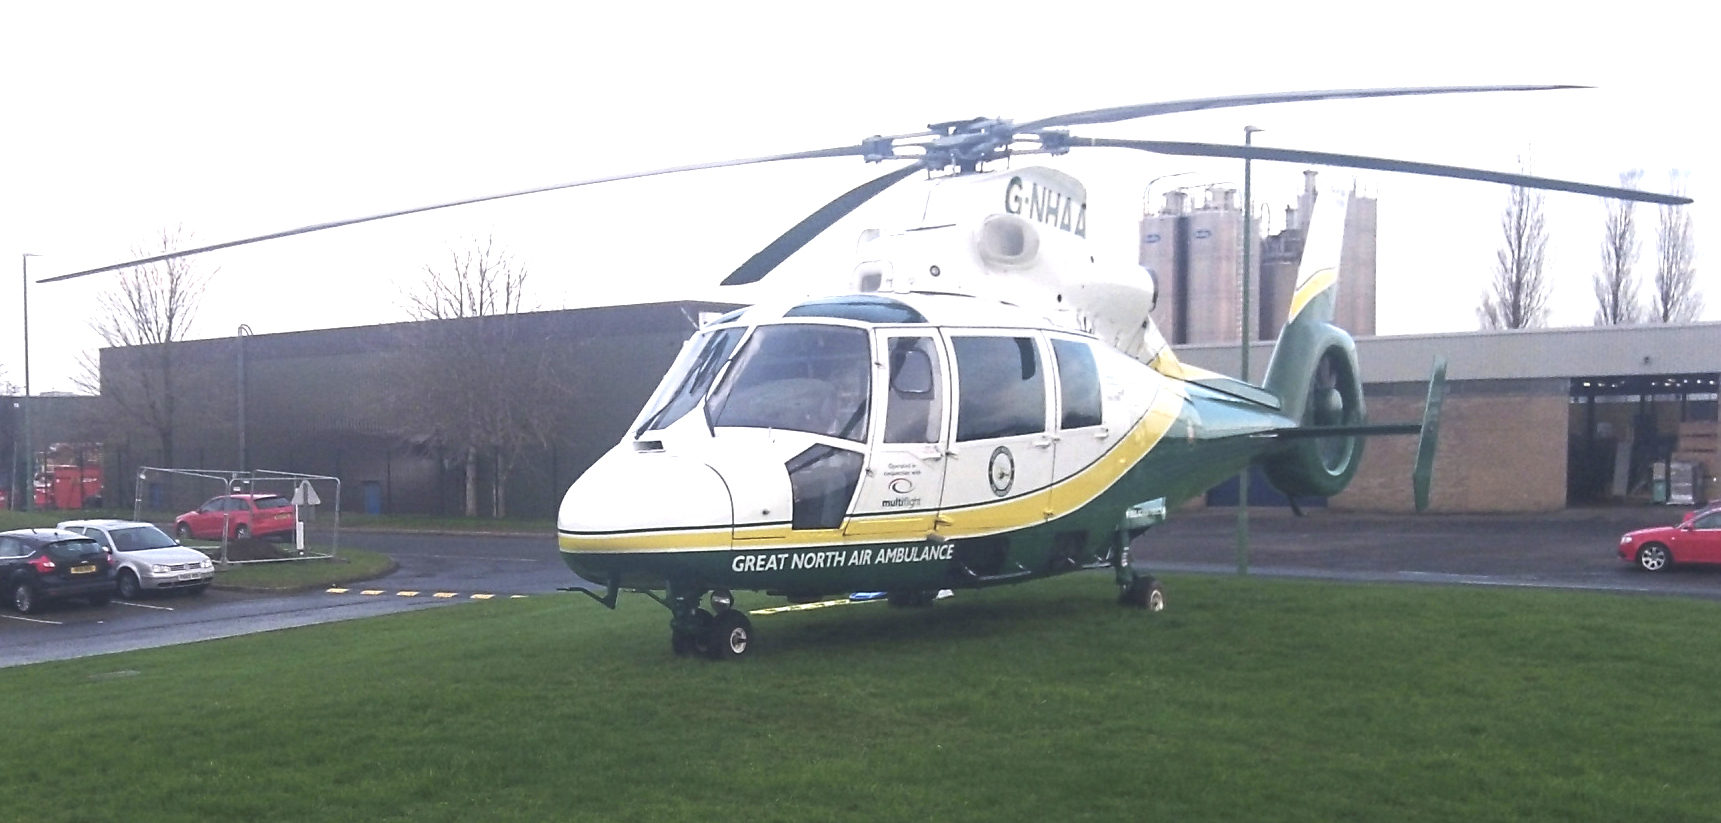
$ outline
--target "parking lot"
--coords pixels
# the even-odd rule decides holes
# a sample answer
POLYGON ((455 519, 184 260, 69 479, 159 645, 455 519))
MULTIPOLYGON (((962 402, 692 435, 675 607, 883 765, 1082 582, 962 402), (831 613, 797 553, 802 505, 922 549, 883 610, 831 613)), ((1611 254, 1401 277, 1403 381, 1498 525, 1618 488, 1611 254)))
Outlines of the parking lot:
POLYGON ((343 545, 388 553, 400 567, 384 578, 346 587, 346 592, 332 593, 324 589, 288 594, 241 592, 216 588, 199 595, 160 592, 131 600, 116 599, 105 607, 92 607, 78 600, 54 604, 47 610, 26 616, 0 609, 0 666, 167 645, 439 606, 472 600, 541 595, 575 582, 557 556, 553 536, 445 535, 347 532, 342 535, 343 545))
MULTIPOLYGON (((1415 583, 1555 587, 1613 592, 1721 598, 1721 567, 1679 567, 1657 574, 1642 573, 1617 558, 1614 547, 1624 530, 1678 522, 1682 509, 1575 510, 1539 515, 1364 515, 1311 510, 1306 518, 1275 510, 1251 510, 1249 572, 1256 575, 1415 583)), ((323 589, 286 595, 213 589, 201 595, 169 594, 115 601, 103 608, 72 601, 29 616, 0 610, 0 666, 158 646, 496 598, 543 595, 577 582, 558 558, 553 536, 447 535, 348 532, 343 544, 389 554, 400 566, 393 574, 332 593, 323 589)), ((1180 512, 1133 544, 1134 562, 1150 573, 1236 573, 1237 566, 1236 513, 1231 510, 1180 512)))

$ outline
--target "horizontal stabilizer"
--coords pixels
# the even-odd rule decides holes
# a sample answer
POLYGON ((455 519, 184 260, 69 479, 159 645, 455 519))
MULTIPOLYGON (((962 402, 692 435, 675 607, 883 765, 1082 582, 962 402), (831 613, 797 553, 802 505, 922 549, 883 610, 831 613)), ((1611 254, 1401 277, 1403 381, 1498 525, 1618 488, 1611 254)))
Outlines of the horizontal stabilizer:
POLYGON ((1344 436, 1400 435, 1420 434, 1423 430, 1423 423, 1405 423, 1403 424, 1381 424, 1318 426, 1304 426, 1272 430, 1259 436, 1273 437, 1279 439, 1303 439, 1344 436))
POLYGON ((1263 389, 1233 378, 1221 375, 1187 377, 1186 382, 1276 410, 1282 407, 1278 397, 1263 389))

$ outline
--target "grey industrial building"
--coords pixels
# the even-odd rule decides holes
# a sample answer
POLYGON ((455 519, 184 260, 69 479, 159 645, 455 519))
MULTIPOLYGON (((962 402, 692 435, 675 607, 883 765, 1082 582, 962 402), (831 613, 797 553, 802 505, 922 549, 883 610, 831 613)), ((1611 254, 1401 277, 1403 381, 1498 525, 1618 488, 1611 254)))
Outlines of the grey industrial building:
MULTIPOLYGON (((1717 381, 1721 376, 1721 324, 1581 328, 1357 338, 1371 422, 1418 420, 1433 357, 1446 356, 1451 377, 1435 471, 1433 509, 1448 512, 1549 511, 1576 504, 1650 502, 1654 464, 1668 461, 1696 466, 1710 489, 1716 489, 1717 381)), ((449 454, 429 432, 409 430, 391 417, 383 377, 402 362, 413 323, 256 336, 245 341, 248 467, 342 477, 344 511, 459 514, 464 487, 458 454, 449 454)), ((552 440, 522 456, 507 488, 508 511, 519 516, 549 517, 570 482, 619 438, 700 318, 729 306, 687 302, 543 312, 521 316, 558 364, 549 378, 569 388, 552 440)), ((238 339, 185 342, 180 362, 195 382, 185 389, 177 463, 184 467, 238 468, 238 339)), ((1411 508, 1409 475, 1415 438, 1371 438, 1353 486, 1327 501, 1303 501, 1339 509, 1378 511, 1411 508)), ((35 398, 36 443, 98 437, 100 398, 35 398)), ((109 501, 131 501, 137 469, 162 462, 152 439, 137 432, 104 440, 109 501)), ((1179 345, 1181 360, 1234 375, 1239 361, 1235 342, 1179 345)), ((151 509, 189 508, 210 489, 143 489, 151 509)), ((101 357, 104 376, 126 369, 138 352, 108 348, 101 357)), ((14 398, 0 414, 7 453, 17 424, 14 398)), ((1252 362, 1266 363, 1272 342, 1253 347, 1252 362)), ((479 478, 486 501, 493 479, 487 468, 479 478)))

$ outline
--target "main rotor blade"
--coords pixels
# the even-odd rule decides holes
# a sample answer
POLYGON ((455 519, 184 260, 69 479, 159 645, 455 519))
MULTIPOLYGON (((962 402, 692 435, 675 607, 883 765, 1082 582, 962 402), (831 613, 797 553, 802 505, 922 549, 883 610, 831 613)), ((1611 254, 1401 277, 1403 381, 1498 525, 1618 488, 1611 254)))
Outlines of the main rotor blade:
POLYGON ((790 256, 837 221, 889 187, 923 168, 922 162, 915 162, 862 184, 838 197, 805 218, 751 257, 720 283, 725 286, 751 283, 762 279, 790 256))
POLYGON ((1522 187, 1584 194, 1614 199, 1670 205, 1683 205, 1693 202, 1691 198, 1623 188, 1597 185, 1519 174, 1364 156, 1279 148, 1186 142, 1070 137, 1069 145, 1136 149, 1165 155, 1218 157, 1278 161, 1365 169, 1490 182, 1522 187))
POLYGON ((1588 88, 1584 86, 1564 85, 1483 85, 1478 86, 1418 87, 1291 92, 1200 98, 1123 106, 1054 116, 1017 126, 1018 133, 1051 128, 1110 123, 1163 114, 1288 102, 1506 91, 1529 91, 1588 88))
POLYGON ((134 260, 42 279, 37 283, 48 283, 127 268, 270 240, 430 211, 576 187, 684 172, 802 159, 864 155, 864 147, 856 145, 749 158, 711 162, 605 176, 505 193, 476 197, 362 217, 309 225, 277 232, 134 260))

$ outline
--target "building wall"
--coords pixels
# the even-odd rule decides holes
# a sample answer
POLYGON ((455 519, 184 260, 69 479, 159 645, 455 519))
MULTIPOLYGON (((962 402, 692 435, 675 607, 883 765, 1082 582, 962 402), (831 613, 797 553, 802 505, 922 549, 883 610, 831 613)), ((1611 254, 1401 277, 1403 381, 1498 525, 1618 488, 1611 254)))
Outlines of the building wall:
MULTIPOLYGON (((1541 379, 1449 382, 1435 458, 1430 510, 1450 512, 1532 512, 1561 510, 1566 504, 1569 397, 1567 380, 1541 379)), ((1414 509, 1410 477, 1419 440, 1413 436, 1371 437, 1366 444, 1363 461, 1349 489, 1328 501, 1333 510, 1406 511, 1414 509)), ((1370 422, 1406 422, 1420 419, 1428 388, 1423 382, 1365 385, 1370 422)))
MULTIPOLYGON (((181 410, 174 460, 167 465, 153 436, 137 431, 107 438, 109 474, 122 484, 117 499, 132 500, 138 467, 269 470, 341 477, 341 510, 363 511, 367 484, 375 484, 386 513, 460 514, 464 491, 463 455, 440 446, 431 431, 410 431, 391 415, 391 386, 413 338, 401 332, 415 323, 254 336, 247 340, 246 465, 241 466, 238 444, 238 341, 232 338, 185 342, 179 354, 181 410)), ((533 350, 552 353, 546 378, 564 389, 556 414, 558 423, 549 441, 522 454, 508 477, 506 503, 511 516, 552 517, 569 483, 619 440, 694 327, 699 312, 733 308, 719 304, 691 303, 599 308, 522 314, 533 350)), ((219 483, 166 481, 144 495, 152 506, 185 509, 218 492, 219 483)), ((131 350, 106 348, 102 353, 104 381, 133 367, 131 350)), ((492 459, 479 459, 480 512, 487 515, 494 478, 492 459)))

